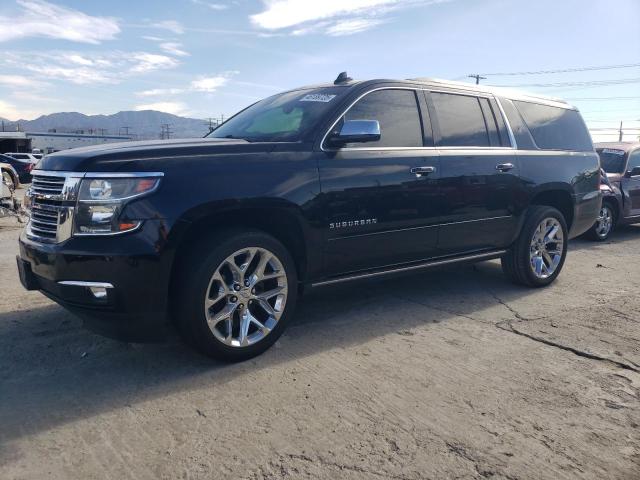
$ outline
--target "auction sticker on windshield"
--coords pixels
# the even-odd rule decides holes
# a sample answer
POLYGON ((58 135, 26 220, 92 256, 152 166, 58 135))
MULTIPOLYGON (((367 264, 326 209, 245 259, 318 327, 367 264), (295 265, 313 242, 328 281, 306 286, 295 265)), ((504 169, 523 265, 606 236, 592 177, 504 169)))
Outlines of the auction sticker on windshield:
POLYGON ((321 102, 325 103, 330 102, 334 97, 335 99, 336 95, 328 94, 308 94, 306 95, 300 99, 300 101, 305 102, 321 102))

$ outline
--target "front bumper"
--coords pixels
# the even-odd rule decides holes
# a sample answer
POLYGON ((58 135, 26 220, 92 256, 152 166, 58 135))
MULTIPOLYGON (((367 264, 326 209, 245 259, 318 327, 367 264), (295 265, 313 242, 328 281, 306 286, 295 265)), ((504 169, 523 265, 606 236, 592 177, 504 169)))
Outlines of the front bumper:
POLYGON ((167 297, 170 268, 169 252, 164 251, 164 226, 162 220, 149 220, 139 230, 130 234, 110 237, 73 237, 62 244, 44 244, 33 241, 23 232, 20 238, 20 254, 17 260, 23 286, 30 290, 38 290, 70 311, 82 318, 88 328, 104 335, 130 341, 143 341, 160 339, 166 334, 168 319, 167 311, 168 301, 167 297))

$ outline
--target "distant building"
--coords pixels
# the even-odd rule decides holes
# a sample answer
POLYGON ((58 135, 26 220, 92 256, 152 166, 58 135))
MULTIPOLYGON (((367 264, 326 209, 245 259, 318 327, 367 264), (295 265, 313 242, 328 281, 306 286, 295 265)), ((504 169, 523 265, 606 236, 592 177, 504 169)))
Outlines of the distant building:
POLYGON ((133 140, 131 136, 113 135, 98 135, 79 133, 69 133, 45 132, 41 133, 35 132, 25 132, 26 137, 30 139, 32 149, 39 149, 45 154, 57 151, 87 146, 100 145, 108 143, 124 142, 133 140))
POLYGON ((30 153, 32 150, 32 139, 27 137, 24 132, 0 132, 0 153, 5 153, 9 152, 16 153, 30 153))

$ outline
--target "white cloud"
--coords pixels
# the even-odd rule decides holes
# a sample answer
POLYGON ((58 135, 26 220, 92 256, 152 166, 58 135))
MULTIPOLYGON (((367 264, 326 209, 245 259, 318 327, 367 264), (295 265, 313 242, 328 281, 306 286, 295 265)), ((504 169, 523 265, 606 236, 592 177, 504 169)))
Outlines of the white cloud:
POLYGON ((147 74, 155 71, 174 68, 180 64, 179 60, 173 57, 141 51, 131 52, 115 51, 82 55, 76 52, 70 51, 27 52, 0 51, 0 71, 2 67, 28 72, 33 81, 52 80, 57 79, 80 85, 89 84, 116 84, 121 82, 125 79, 137 75, 147 74), (46 64, 46 68, 41 67, 46 64))
POLYGON ((157 89, 153 89, 137 92, 136 93, 137 96, 144 97, 162 96, 177 95, 185 92, 185 90, 180 88, 167 88, 163 89, 159 88, 157 89))
POLYGON ((114 18, 89 16, 77 10, 58 6, 43 0, 17 0, 17 4, 24 10, 20 13, 8 16, 0 16, 0 42, 29 37, 45 37, 68 40, 83 43, 98 44, 105 40, 113 40, 120 31, 118 23, 114 18))
POLYGON ((177 42, 163 42, 159 44, 159 47, 167 53, 177 56, 189 56, 189 53, 182 49, 182 44, 177 42))
POLYGON ((205 6, 211 9, 211 10, 218 11, 226 10, 228 7, 228 5, 219 3, 214 3, 202 0, 192 0, 192 3, 199 5, 205 6))
POLYGON ((392 11, 413 6, 443 3, 452 0, 325 0, 311 4, 306 0, 263 0, 265 8, 262 12, 250 16, 250 20, 255 26, 269 31, 286 30, 293 35, 303 35, 320 32, 334 36, 353 34, 367 30, 386 22, 380 18, 392 11))
POLYGON ((0 85, 3 85, 11 87, 28 88, 39 88, 47 85, 45 82, 39 81, 32 78, 18 75, 0 75, 0 85))
POLYGON ((179 35, 183 34, 185 30, 181 23, 177 22, 179 21, 172 20, 159 21, 161 22, 152 23, 150 26, 155 28, 167 30, 179 35))
POLYGON ((227 84, 229 80, 228 75, 218 75, 220 76, 206 77, 200 78, 191 82, 191 90, 201 92, 206 92, 210 93, 215 91, 219 88, 227 84))
POLYGON ((137 73, 145 73, 161 69, 175 68, 179 63, 179 61, 173 58, 163 55, 154 54, 142 52, 132 54, 133 64, 131 71, 137 73))
POLYGON ((182 102, 156 102, 158 103, 153 103, 138 105, 133 108, 137 111, 148 110, 154 110, 168 113, 181 116, 188 115, 188 109, 186 105, 182 102))
POLYGON ((16 121, 20 119, 30 119, 35 118, 45 113, 40 110, 34 110, 26 108, 22 105, 18 107, 8 102, 4 101, 0 99, 0 117, 7 119, 11 121, 16 121))
POLYGON ((340 21, 331 26, 326 29, 326 34, 333 36, 340 36, 349 35, 362 32, 384 23, 382 20, 368 19, 364 18, 362 19, 356 19, 340 21))

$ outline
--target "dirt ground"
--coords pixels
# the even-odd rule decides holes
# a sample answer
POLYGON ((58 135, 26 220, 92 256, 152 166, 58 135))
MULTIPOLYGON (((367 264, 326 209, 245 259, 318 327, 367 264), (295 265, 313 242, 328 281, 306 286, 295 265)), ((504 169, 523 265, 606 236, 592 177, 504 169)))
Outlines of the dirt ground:
POLYGON ((490 478, 495 479, 639 479, 640 471, 640 226, 622 228, 605 245, 573 240, 563 274, 552 287, 536 291, 513 286, 503 278, 498 261, 429 272, 402 278, 321 290, 303 299, 296 319, 275 347, 259 358, 237 365, 221 365, 188 350, 176 337, 163 344, 124 344, 85 331, 78 320, 37 292, 23 291, 14 265, 19 228, 8 219, 0 229, 0 479, 277 479, 281 478, 390 479, 490 478))

